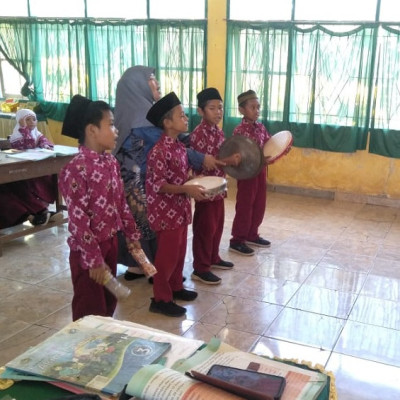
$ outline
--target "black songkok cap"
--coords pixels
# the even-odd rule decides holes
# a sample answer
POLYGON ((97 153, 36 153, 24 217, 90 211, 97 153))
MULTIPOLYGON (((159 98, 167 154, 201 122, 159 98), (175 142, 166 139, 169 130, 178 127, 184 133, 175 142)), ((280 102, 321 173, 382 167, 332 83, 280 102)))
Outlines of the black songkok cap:
POLYGON ((254 90, 248 90, 248 91, 241 93, 237 98, 239 106, 241 106, 248 100, 254 99, 258 99, 258 97, 254 90))
POLYGON ((222 101, 222 99, 217 89, 215 88, 206 88, 197 94, 198 106, 198 107, 203 108, 209 100, 218 100, 222 101))
POLYGON ((79 95, 74 95, 71 101, 67 108, 65 117, 63 122, 62 131, 61 130, 62 135, 68 136, 77 139, 84 136, 84 131, 85 115, 88 108, 92 101, 83 96, 79 95))
POLYGON ((154 125, 162 128, 163 117, 171 110, 176 106, 181 104, 181 102, 175 93, 176 92, 171 92, 156 102, 149 110, 146 116, 147 120, 149 121, 154 125))

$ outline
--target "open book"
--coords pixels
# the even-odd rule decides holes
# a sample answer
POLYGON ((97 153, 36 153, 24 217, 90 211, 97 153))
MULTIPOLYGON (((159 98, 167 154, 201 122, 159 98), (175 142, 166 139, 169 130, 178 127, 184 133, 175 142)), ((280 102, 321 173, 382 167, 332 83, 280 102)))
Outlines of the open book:
POLYGON ((321 392, 327 385, 327 376, 319 372, 304 369, 277 361, 241 351, 220 341, 216 338, 211 340, 207 346, 197 352, 193 356, 175 364, 172 368, 166 368, 160 365, 145 366, 134 375, 127 386, 126 393, 144 400, 158 400, 169 399, 180 400, 194 398, 205 400, 221 399, 234 400, 243 398, 205 383, 194 380, 184 374, 186 372, 196 371, 202 374, 206 375, 210 368, 216 364, 229 366, 245 370, 249 369, 268 374, 280 376, 286 378, 286 385, 280 400, 313 400, 318 399, 321 392))
POLYGON ((52 157, 61 156, 73 155, 78 153, 78 148, 69 146, 59 145, 55 145, 53 150, 41 148, 30 149, 26 150, 19 150, 11 149, 4 151, 7 157, 25 160, 34 161, 41 160, 52 157))
POLYGON ((72 384, 84 388, 109 394, 117 394, 121 392, 134 373, 144 366, 158 361, 172 347, 169 342, 154 341, 130 335, 125 328, 125 332, 100 323, 86 323, 83 319, 70 324, 43 342, 35 346, 5 365, 8 370, 20 372, 72 384))

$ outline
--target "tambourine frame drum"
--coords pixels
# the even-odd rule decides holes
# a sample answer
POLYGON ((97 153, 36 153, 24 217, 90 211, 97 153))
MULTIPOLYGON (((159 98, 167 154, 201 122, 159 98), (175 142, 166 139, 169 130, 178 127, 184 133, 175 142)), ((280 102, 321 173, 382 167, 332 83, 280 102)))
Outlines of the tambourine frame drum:
POLYGON ((264 146, 263 151, 264 156, 268 157, 268 163, 271 163, 277 160, 286 154, 287 150, 292 146, 293 142, 293 137, 290 131, 281 131, 273 135, 267 142, 264 146))
POLYGON ((224 193, 227 189, 227 183, 226 179, 222 177, 212 176, 201 176, 189 180, 183 185, 199 185, 203 186, 206 190, 206 197, 213 197, 220 194, 224 193))

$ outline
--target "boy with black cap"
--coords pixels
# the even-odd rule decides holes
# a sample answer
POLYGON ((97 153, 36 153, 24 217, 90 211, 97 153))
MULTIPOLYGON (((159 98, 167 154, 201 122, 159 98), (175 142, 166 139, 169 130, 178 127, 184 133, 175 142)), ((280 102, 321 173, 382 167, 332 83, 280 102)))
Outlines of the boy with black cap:
MULTIPOLYGON (((222 260, 219 254, 219 247, 224 225, 225 210, 224 207, 224 200, 226 194, 225 192, 202 201, 196 201, 193 219, 193 270, 192 279, 197 280, 203 283, 213 285, 221 283, 221 278, 211 272, 211 267, 223 269, 232 269, 234 264, 230 262, 222 260)), ((190 136, 190 144, 193 149, 203 153, 207 153, 217 157, 220 148, 224 140, 224 133, 218 126, 223 117, 223 101, 217 89, 211 87, 203 90, 197 94, 198 106, 198 112, 202 118, 201 122, 193 131, 190 136)), ((225 177, 225 172, 221 169, 208 170, 204 168, 193 173, 196 175, 225 177)))
MULTIPOLYGON (((247 179, 237 181, 237 191, 234 221, 232 225, 232 235, 229 250, 245 256, 250 256, 254 255, 254 250, 248 246, 265 247, 269 247, 271 242, 259 236, 258 229, 263 220, 266 205, 267 175, 267 167, 265 165, 257 176, 247 179)), ((263 149, 264 145, 271 137, 262 123, 257 122, 260 114, 260 104, 256 93, 252 89, 238 95, 239 111, 243 116, 242 122, 233 130, 233 135, 241 135, 249 138, 253 140, 263 149)))
POLYGON ((72 317, 76 320, 90 314, 106 316, 112 316, 116 308, 117 300, 103 285, 109 272, 116 276, 118 244, 117 232, 122 229, 127 239, 128 248, 140 248, 140 234, 126 201, 118 162, 113 155, 107 152, 115 147, 118 131, 114 125, 114 118, 109 105, 102 101, 92 101, 80 95, 75 95, 68 107, 62 129, 63 134, 78 139, 79 145, 79 152, 62 170, 59 176, 60 191, 64 198, 68 209, 69 222, 68 227, 71 235, 68 239, 70 250, 70 265, 74 294, 72 304, 72 317))
POLYGON ((205 200, 204 189, 197 185, 183 185, 188 179, 189 164, 185 147, 178 139, 178 135, 187 131, 188 120, 180 101, 173 91, 154 104, 150 109, 146 117, 154 125, 163 128, 162 136, 149 153, 147 162, 146 189, 150 227, 156 232, 157 242, 157 250, 154 264, 158 272, 153 279, 153 289, 154 297, 151 301, 150 311, 177 317, 186 314, 186 309, 174 303, 174 299, 189 301, 194 300, 197 296, 196 292, 184 289, 182 284, 184 263, 187 243, 187 230, 192 218, 190 196, 197 200, 205 200))

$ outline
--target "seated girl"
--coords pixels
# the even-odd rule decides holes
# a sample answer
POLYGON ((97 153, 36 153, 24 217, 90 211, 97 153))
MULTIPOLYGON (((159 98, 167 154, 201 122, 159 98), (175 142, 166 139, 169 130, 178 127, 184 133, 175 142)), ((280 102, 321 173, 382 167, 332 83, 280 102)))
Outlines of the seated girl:
MULTIPOLYGON (((0 185, 0 202, 2 205, 0 209, 0 229, 16 225, 28 220, 34 225, 44 225, 51 221, 57 222, 63 219, 62 213, 50 212, 48 209, 49 204, 55 202, 57 194, 57 182, 51 175, 42 177, 0 185)), ((53 149, 53 145, 37 128, 37 120, 36 115, 32 110, 26 109, 21 109, 16 114, 17 123, 10 138, 11 147, 20 150, 39 148, 53 149)))

